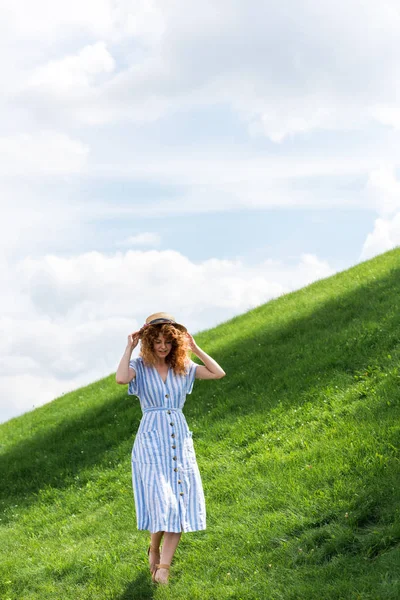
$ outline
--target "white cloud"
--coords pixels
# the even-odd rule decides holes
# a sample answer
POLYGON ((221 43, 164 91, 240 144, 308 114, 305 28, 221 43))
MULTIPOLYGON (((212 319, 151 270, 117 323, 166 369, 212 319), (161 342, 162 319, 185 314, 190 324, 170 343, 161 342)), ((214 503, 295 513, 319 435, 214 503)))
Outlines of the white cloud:
POLYGON ((394 165, 384 165, 377 169, 372 170, 369 175, 366 188, 367 194, 371 199, 371 203, 374 203, 377 211, 384 215, 390 215, 400 209, 400 180, 397 179, 394 165))
POLYGON ((0 398, 4 399, 0 411, 0 420, 49 401, 63 391, 74 389, 107 375, 116 370, 129 333, 137 330, 149 314, 162 310, 172 312, 194 332, 207 328, 291 290, 333 273, 328 264, 311 255, 305 255, 295 260, 275 262, 268 261, 251 267, 240 261, 211 259, 196 264, 176 251, 120 251, 112 256, 92 252, 68 258, 53 256, 22 259, 8 276, 8 283, 19 308, 13 314, 0 298, 1 314, 9 314, 0 318, 0 398))
POLYGON ((327 109, 321 109, 320 107, 309 106, 307 110, 303 111, 299 114, 299 110, 288 110, 283 106, 271 106, 267 111, 256 117, 255 122, 250 122, 249 127, 250 133, 254 135, 263 134, 269 137, 273 142, 280 143, 289 136, 307 132, 308 131, 324 125, 324 119, 327 109))
POLYGON ((105 78, 114 71, 116 63, 103 41, 82 47, 78 52, 48 62, 28 71, 13 94, 16 107, 23 111, 25 99, 32 108, 31 113, 39 123, 49 123, 54 127, 59 126, 63 123, 64 127, 80 121, 89 124, 96 124, 105 120, 103 112, 108 113, 108 107, 99 107, 97 97, 105 78))
MULTIPOLYGON (((26 412, 62 395, 64 392, 71 391, 62 380, 57 380, 51 377, 42 377, 26 374, 24 371, 24 362, 19 360, 19 373, 11 375, 5 374, 0 376, 0 391, 2 398, 0 401, 0 422, 4 422, 10 419, 26 412)), ((11 358, 15 363, 15 357, 11 358)))
POLYGON ((157 40, 164 31, 161 9, 154 0, 137 0, 133 3, 129 0, 69 0, 67 4, 62 0, 36 0, 34 4, 26 0, 2 0, 1 8, 2 24, 3 33, 15 37, 38 44, 44 44, 65 42, 65 38, 82 35, 101 38, 113 41, 121 41, 124 37, 133 35, 142 40, 150 41, 157 40))
MULTIPOLYGON (((82 74, 79 78, 81 110, 58 97, 60 115, 64 117, 69 108, 69 119, 88 124, 153 120, 170 113, 196 106, 227 105, 254 131, 262 132, 276 143, 291 135, 317 129, 358 129, 379 116, 383 98, 387 106, 396 100, 400 50, 399 41, 400 20, 396 0, 387 0, 378 5, 372 0, 363 3, 340 0, 336 3, 292 0, 284 5, 267 2, 221 1, 217 4, 210 1, 199 3, 180 0, 171 2, 143 0, 133 5, 126 0, 114 2, 104 0, 94 7, 94 2, 80 3, 75 0, 70 3, 54 2, 45 19, 39 18, 41 6, 35 3, 35 14, 21 0, 7 9, 14 18, 8 20, 9 27, 25 37, 54 36, 65 30, 72 39, 83 31, 96 38, 93 42, 113 44, 117 53, 120 44, 127 56, 119 71, 103 81, 93 94, 89 86, 82 87, 82 74)), ((35 111, 39 101, 43 104, 40 114, 45 114, 45 107, 51 105, 50 119, 56 118, 57 104, 53 93, 45 88, 40 98, 35 97, 35 111)), ((28 88, 16 101, 28 104, 32 100, 28 88)), ((68 81, 76 80, 76 72, 71 79, 71 59, 67 61, 68 81)), ((48 74, 50 66, 45 63, 39 69, 48 74)))
MULTIPOLYGON (((193 2, 145 0, 133 4, 126 0, 64 3, 39 1, 34 8, 22 0, 2 3, 3 41, 17 60, 10 77, 4 77, 2 114, 4 122, 3 155, 3 173, 25 176, 30 173, 45 177, 55 173, 83 173, 106 179, 148 180, 190 186, 180 199, 121 207, 117 201, 104 206, 100 197, 96 205, 106 213, 152 214, 153 210, 198 212, 275 206, 332 207, 355 207, 365 201, 352 191, 326 194, 294 189, 289 178, 348 174, 359 176, 376 167, 381 159, 392 161, 399 139, 387 138, 367 145, 330 140, 311 148, 305 135, 317 129, 338 133, 370 127, 383 98, 391 107, 390 100, 396 98, 400 51, 399 36, 400 26, 395 1, 386 0, 383 9, 371 0, 364 3, 339 1, 339 5, 314 1, 290 2, 286 7, 265 2, 223 1, 217 4, 207 0, 200 5, 193 2), (171 131, 147 137, 145 128, 158 118, 163 126, 168 118, 215 107, 239 120, 244 142, 233 144, 226 138, 220 141, 210 122, 210 134, 199 143, 171 144, 171 131), (268 146, 262 147, 257 136, 268 137, 276 144, 305 137, 305 145, 274 154, 268 146)), ((91 208, 80 195, 83 212, 91 208)))
POLYGON ((366 260, 400 245, 400 211, 391 218, 380 218, 376 219, 372 233, 369 233, 364 243, 360 257, 360 260, 366 260))
POLYGON ((143 232, 136 235, 131 236, 124 240, 116 242, 116 246, 121 247, 142 246, 140 247, 148 246, 155 247, 159 246, 161 242, 161 238, 159 234, 152 232, 143 232))
POLYGON ((66 95, 77 97, 94 82, 97 76, 103 73, 109 73, 113 71, 115 67, 115 62, 103 42, 99 42, 82 48, 77 54, 64 57, 61 59, 48 61, 50 62, 33 70, 28 76, 25 85, 30 90, 39 89, 41 93, 45 93, 57 95, 61 94, 65 100, 66 95))
POLYGON ((370 112, 371 116, 384 125, 392 127, 398 130, 400 129, 400 110, 397 104, 390 105, 386 104, 382 104, 380 105, 376 105, 371 107, 370 112))
POLYGON ((360 260, 366 260, 400 245, 400 181, 397 177, 394 165, 384 164, 378 168, 370 171, 366 187, 366 196, 370 205, 374 206, 376 210, 380 215, 375 221, 373 231, 367 235, 360 256, 360 260))
POLYGON ((5 177, 21 175, 25 178, 29 176, 39 177, 45 175, 56 175, 72 173, 79 173, 86 165, 89 153, 89 147, 77 140, 73 140, 67 134, 51 131, 43 131, 36 134, 23 133, 0 137, 0 175, 5 177))

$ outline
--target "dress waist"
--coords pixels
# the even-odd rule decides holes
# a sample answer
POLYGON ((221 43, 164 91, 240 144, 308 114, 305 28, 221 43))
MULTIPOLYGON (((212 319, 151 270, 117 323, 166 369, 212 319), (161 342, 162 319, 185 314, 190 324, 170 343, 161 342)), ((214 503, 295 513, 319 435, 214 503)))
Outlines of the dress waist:
POLYGON ((148 407, 150 408, 146 408, 142 409, 143 414, 152 411, 171 411, 182 412, 182 409, 180 408, 166 407, 148 407))

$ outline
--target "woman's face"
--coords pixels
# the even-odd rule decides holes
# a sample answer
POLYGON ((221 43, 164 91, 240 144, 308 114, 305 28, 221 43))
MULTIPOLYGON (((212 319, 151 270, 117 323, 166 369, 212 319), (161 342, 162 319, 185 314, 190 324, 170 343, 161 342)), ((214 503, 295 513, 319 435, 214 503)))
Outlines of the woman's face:
POLYGON ((159 357, 165 357, 170 353, 172 346, 172 342, 166 341, 165 337, 161 334, 160 333, 154 342, 154 346, 153 346, 155 354, 159 357))

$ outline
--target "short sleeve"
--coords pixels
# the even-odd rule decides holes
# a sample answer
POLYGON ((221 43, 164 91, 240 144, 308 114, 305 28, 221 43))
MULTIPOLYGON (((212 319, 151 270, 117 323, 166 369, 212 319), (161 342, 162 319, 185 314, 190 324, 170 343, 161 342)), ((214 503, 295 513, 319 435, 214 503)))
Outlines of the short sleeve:
POLYGON ((186 379, 186 394, 191 394, 192 392, 195 379, 196 371, 198 365, 194 361, 190 360, 187 372, 186 379))
POLYGON ((139 393, 139 388, 140 372, 139 361, 136 357, 135 359, 131 359, 129 363, 129 367, 134 369, 136 374, 135 378, 130 381, 128 385, 128 395, 136 395, 136 397, 139 393))

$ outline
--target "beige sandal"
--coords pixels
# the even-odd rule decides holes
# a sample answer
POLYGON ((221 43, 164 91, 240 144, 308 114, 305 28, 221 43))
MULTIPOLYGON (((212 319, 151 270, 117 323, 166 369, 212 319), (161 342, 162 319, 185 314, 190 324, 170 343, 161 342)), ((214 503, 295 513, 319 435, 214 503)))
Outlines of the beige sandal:
MULTIPOLYGON (((147 552, 148 558, 149 556, 151 551, 160 553, 160 549, 156 547, 154 547, 151 543, 148 548, 147 552)), ((154 581, 154 577, 157 569, 157 564, 156 564, 152 567, 150 564, 150 570, 153 581, 154 581)))
POLYGON ((155 574, 153 580, 154 581, 163 585, 169 584, 168 583, 168 577, 166 581, 160 581, 157 579, 156 578, 157 573, 159 569, 165 569, 169 571, 170 567, 170 565, 162 563, 160 564, 156 564, 156 569, 155 574))

